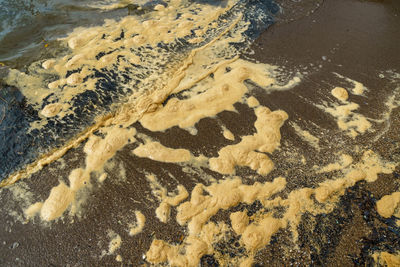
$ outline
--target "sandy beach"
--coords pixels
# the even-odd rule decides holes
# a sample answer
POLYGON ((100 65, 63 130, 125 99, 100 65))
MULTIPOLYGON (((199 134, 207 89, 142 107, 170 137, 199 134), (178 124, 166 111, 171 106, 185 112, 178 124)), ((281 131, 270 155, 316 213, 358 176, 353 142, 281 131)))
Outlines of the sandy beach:
MULTIPOLYGON (((392 171, 378 174, 377 179, 364 178, 343 187, 327 213, 314 213, 307 211, 300 214, 296 241, 290 227, 282 227, 273 233, 268 244, 255 251, 253 266, 384 266, 389 264, 382 251, 399 257, 400 245, 400 229, 397 215, 383 217, 377 210, 377 201, 399 190, 400 130, 400 45, 400 2, 394 1, 324 0, 317 7, 306 1, 298 5, 309 11, 290 15, 290 3, 282 0, 282 6, 288 13, 278 15, 276 23, 261 34, 241 58, 250 61, 278 66, 286 82, 300 74, 302 80, 290 89, 267 91, 252 81, 245 82, 251 90, 244 94, 249 100, 252 95, 259 102, 253 107, 247 102, 235 102, 233 110, 225 110, 214 116, 202 118, 195 125, 195 133, 176 126, 160 131, 147 128, 140 121, 133 123, 138 141, 123 146, 103 168, 107 178, 99 183, 92 174, 90 186, 79 191, 80 207, 76 214, 69 216, 67 211, 60 219, 45 222, 39 218, 27 219, 24 212, 30 204, 46 200, 50 191, 62 181, 67 181, 71 170, 85 167, 84 142, 73 148, 61 158, 12 186, 1 189, 0 266, 150 266, 146 253, 155 239, 178 245, 187 242, 188 228, 175 221, 179 209, 171 204, 171 214, 168 223, 161 223, 154 212, 159 205, 148 177, 151 173, 168 192, 175 192, 178 185, 184 186, 190 195, 198 182, 207 186, 231 176, 198 164, 166 162, 138 156, 132 152, 148 139, 158 142, 167 148, 188 150, 194 158, 216 158, 223 147, 240 143, 241 138, 257 133, 257 106, 266 106, 272 111, 283 110, 289 115, 280 128, 280 146, 268 154, 275 167, 266 176, 246 165, 236 167, 235 173, 245 185, 252 185, 256 182, 269 183, 279 176, 286 179, 285 189, 273 195, 285 199, 293 192, 305 188, 315 189, 327 180, 334 180, 345 176, 345 169, 353 163, 340 163, 341 155, 350 155, 355 166, 366 169, 367 175, 374 171, 356 163, 362 160, 365 151, 371 150, 379 156, 382 162, 390 162, 394 166, 392 171), (329 108, 353 103, 359 106, 354 112, 353 121, 364 118, 371 125, 364 129, 358 124, 343 130, 339 121, 346 125, 352 121, 329 112, 329 108), (143 231, 131 236, 128 231, 139 221, 135 211, 139 211, 146 217, 143 231), (343 102, 333 96, 331 90, 338 87, 345 88, 348 95, 343 102), (365 90, 359 95, 355 89, 358 84, 365 90), (331 170, 323 171, 323 166, 330 166, 331 170), (227 128, 232 135, 222 134, 227 128), (117 240, 113 250, 111 240, 117 240), (339 162, 341 166, 328 165, 339 162)), ((200 266, 236 266, 233 260, 247 257, 247 251, 239 234, 230 229, 222 239, 212 245, 215 253, 201 255, 200 266)), ((257 200, 250 203, 241 202, 220 210, 207 221, 230 224, 232 213, 243 211, 250 217, 264 210, 266 214, 272 212, 280 220, 285 214, 281 205, 275 209, 264 206, 257 200)))

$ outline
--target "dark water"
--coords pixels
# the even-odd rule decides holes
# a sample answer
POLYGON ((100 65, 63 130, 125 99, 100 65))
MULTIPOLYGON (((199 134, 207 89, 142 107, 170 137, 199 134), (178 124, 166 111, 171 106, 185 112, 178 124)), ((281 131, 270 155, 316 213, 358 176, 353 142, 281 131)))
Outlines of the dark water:
POLYGON ((100 5, 103 1, 79 0, 0 0, 0 62, 14 68, 22 68, 28 64, 36 60, 48 57, 57 53, 57 39, 63 37, 75 27, 83 26, 100 25, 107 18, 117 18, 128 14, 128 10, 119 9, 115 10, 105 11, 89 7, 93 5, 100 5))
MULTIPOLYGON (((18 89, 3 83, 0 90, 0 161, 0 181, 37 159, 40 155, 60 146, 92 124, 96 116, 112 112, 112 105, 123 100, 124 96, 132 92, 124 90, 124 85, 134 82, 136 87, 142 86, 143 76, 136 76, 132 74, 134 66, 124 72, 119 71, 115 64, 112 68, 96 70, 94 76, 99 78, 95 90, 87 91, 77 95, 72 99, 71 103, 75 113, 61 119, 56 117, 48 119, 48 124, 40 130, 28 131, 30 123, 40 120, 37 112, 52 101, 45 99, 40 108, 30 106, 18 89)), ((4 63, 9 67, 25 70, 29 63, 38 60, 61 54, 66 49, 59 45, 56 39, 63 36, 77 26, 100 25, 105 18, 117 18, 138 12, 134 15, 141 16, 153 7, 157 2, 142 3, 143 8, 140 12, 130 6, 120 9, 108 11, 87 7, 93 4, 101 4, 101 1, 37 1, 3 1, 0 17, 4 18, 0 35, 0 62, 4 63)), ((216 20, 219 24, 223 20, 231 21, 238 13, 244 14, 243 19, 250 22, 250 26, 244 34, 248 41, 254 40, 258 34, 274 23, 274 15, 280 10, 278 5, 272 0, 241 0, 229 11, 216 20)), ((183 38, 168 45, 160 44, 157 49, 167 57, 165 64, 184 58, 196 45, 190 44, 183 38)), ((199 1, 205 5, 220 5, 222 1, 199 1)), ((149 68, 146 73, 162 72, 162 68, 154 69, 149 68)), ((151 47, 140 47, 140 53, 150 52, 151 47)), ((224 26, 217 30, 222 31, 224 26)), ((241 46, 244 44, 235 44, 241 46)))

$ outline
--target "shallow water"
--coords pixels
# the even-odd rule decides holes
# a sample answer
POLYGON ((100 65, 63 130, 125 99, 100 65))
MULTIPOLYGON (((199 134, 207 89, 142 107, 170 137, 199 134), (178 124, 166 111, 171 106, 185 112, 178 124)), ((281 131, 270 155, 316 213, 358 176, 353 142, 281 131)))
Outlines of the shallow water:
POLYGON ((22 68, 33 61, 52 55, 58 52, 57 47, 57 39, 63 37, 75 27, 84 26, 100 25, 106 18, 117 18, 127 15, 129 11, 127 8, 123 9, 102 10, 93 6, 101 7, 108 1, 96 1, 86 0, 82 1, 72 0, 53 0, 49 1, 37 0, 26 1, 22 0, 1 0, 0 19, 0 61, 12 67, 22 68))

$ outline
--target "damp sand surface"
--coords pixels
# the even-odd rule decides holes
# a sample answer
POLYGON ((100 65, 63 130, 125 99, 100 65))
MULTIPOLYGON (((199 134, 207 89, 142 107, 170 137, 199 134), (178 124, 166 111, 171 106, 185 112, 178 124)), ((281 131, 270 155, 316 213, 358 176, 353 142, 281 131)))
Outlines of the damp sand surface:
MULTIPOLYGON (((320 110, 309 102, 332 101, 331 90, 338 86, 351 89, 353 85, 330 74, 336 72, 367 85, 371 93, 366 100, 369 108, 360 103, 360 111, 368 117, 378 120, 387 110, 384 104, 387 98, 377 97, 392 90, 394 84, 388 79, 380 79, 375 71, 387 69, 387 65, 397 68, 390 55, 395 52, 390 27, 398 26, 400 21, 391 15, 397 12, 396 5, 351 1, 351 9, 346 1, 328 1, 313 14, 303 19, 297 24, 279 24, 263 35, 255 44, 255 58, 266 63, 283 65, 282 56, 274 57, 260 49, 271 49, 278 55, 284 54, 290 63, 286 68, 300 68, 299 63, 305 65, 311 74, 295 91, 277 92, 266 95, 260 88, 254 92, 259 103, 274 110, 281 109, 302 128, 320 140, 321 154, 317 154, 316 148, 299 135, 286 123, 281 128, 281 148, 270 156, 277 167, 266 179, 247 168, 238 168, 236 175, 242 176, 245 183, 253 184, 255 179, 265 182, 272 182, 272 177, 285 176, 290 189, 306 186, 312 187, 325 180, 322 176, 316 180, 307 180, 307 171, 316 164, 323 167, 339 160, 341 153, 333 155, 330 142, 339 143, 346 153, 352 153, 358 147, 362 150, 372 149, 379 153, 385 160, 398 161, 399 140, 396 131, 400 126, 398 109, 393 110, 389 128, 379 140, 372 142, 373 138, 362 135, 355 140, 340 131, 335 120, 324 114, 322 119, 320 110), (372 38, 357 27, 366 23, 379 34, 381 26, 363 16, 364 21, 357 21, 359 10, 366 13, 379 14, 393 23, 386 26, 388 42, 378 43, 388 55, 382 58, 374 46, 372 38), (321 57, 327 55, 335 45, 346 41, 346 50, 339 47, 328 63, 314 55, 320 53, 321 57), (372 63, 365 64, 363 69, 357 62, 347 58, 357 51, 360 60, 370 57, 377 59, 372 63), (282 38, 289 33, 289 38, 297 38, 297 48, 281 46, 282 38), (326 44, 320 42, 327 28, 333 33, 330 42, 326 44), (340 27, 349 27, 352 35, 346 36, 339 34, 340 27), (328 16, 332 11, 341 12, 336 18, 328 16), (367 45, 360 51, 358 45, 361 40, 367 45), (311 27, 314 36, 305 35, 311 27), (301 52, 311 48, 314 52, 309 54, 301 52), (382 8, 386 8, 388 13, 378 13, 382 8), (286 155, 297 153, 298 157, 292 158, 286 155), (301 176, 292 169, 302 169, 301 176), (300 161, 302 154, 306 161, 300 161)), ((153 239, 152 233, 156 233, 156 238, 172 244, 181 244, 186 234, 177 223, 162 224, 156 217, 155 211, 162 200, 152 203, 146 173, 154 173, 169 192, 175 192, 178 185, 183 184, 191 193, 196 183, 192 178, 203 179, 195 169, 189 175, 180 167, 167 161, 155 164, 153 160, 145 157, 135 157, 132 161, 132 151, 138 148, 130 146, 117 152, 117 157, 128 171, 123 173, 119 164, 104 166, 111 170, 101 187, 93 180, 91 195, 84 204, 84 216, 66 228, 71 220, 67 217, 52 224, 51 231, 35 224, 18 221, 8 212, 9 208, 20 209, 12 200, 11 193, 2 194, 2 200, 9 205, 3 218, 5 229, 1 234, 4 240, 2 252, 8 252, 0 258, 7 264, 22 261, 23 266, 31 263, 48 264, 66 264, 64 260, 59 261, 55 255, 79 255, 79 263, 71 260, 70 264, 97 264, 118 265, 115 259, 126 260, 133 264, 143 263, 143 254, 148 250, 153 239), (109 252, 110 240, 119 236, 123 242, 113 252, 118 254, 100 256, 103 249, 109 252), (48 246, 44 255, 34 247, 48 246), (145 225, 141 232, 136 232, 142 221, 145 225), (110 229, 117 234, 111 237, 106 234, 110 229), (134 229, 136 235, 130 236, 129 229, 134 229)), ((388 227, 389 222, 378 216, 371 192, 377 200, 398 190, 398 171, 391 174, 380 176, 375 182, 369 183, 362 182, 346 190, 338 208, 328 215, 309 219, 306 214, 299 233, 298 244, 303 245, 303 250, 297 250, 289 233, 283 230, 274 237, 278 241, 261 250, 255 257, 255 262, 263 265, 288 264, 293 261, 304 264, 316 263, 331 266, 340 261, 343 266, 352 266, 353 262, 347 255, 361 263, 371 263, 374 259, 373 246, 367 242, 362 244, 355 242, 363 238, 386 237, 378 246, 380 263, 396 254, 398 236, 380 229, 388 227), (315 232, 321 233, 329 242, 315 237, 315 232), (386 243, 393 247, 393 251, 385 252, 386 243), (354 209, 350 216, 347 208, 354 209), (372 215, 365 217, 365 211, 372 215)), ((253 110, 247 105, 239 103, 234 105, 237 112, 224 111, 215 118, 204 119, 196 124, 197 136, 177 127, 168 129, 164 132, 150 132, 139 124, 135 125, 138 132, 152 137, 165 147, 190 150, 196 156, 218 157, 219 147, 232 145, 231 140, 222 134, 221 123, 235 135, 240 137, 255 133, 254 123, 257 119, 253 110)), ((82 167, 85 157, 82 146, 65 155, 66 166, 50 170, 50 166, 26 181, 31 192, 46 196, 58 183, 53 177, 65 176, 65 171, 82 167)), ((228 212, 236 215, 230 218, 223 212, 216 215, 215 220, 235 221, 242 210, 247 210, 246 216, 253 216, 259 209, 257 202, 249 206, 245 203, 228 212)), ((219 260, 229 262, 230 254, 239 255, 243 252, 229 245, 239 240, 232 234, 233 239, 219 242, 216 247, 221 256, 219 260)), ((203 256, 199 263, 209 267, 216 259, 212 256, 203 256)), ((359 102, 355 95, 350 95, 350 100, 359 102)), ((376 126, 376 131, 384 129, 384 124, 376 126)), ((210 173, 211 177, 221 178, 218 173, 210 173)), ((241 233, 240 225, 233 229, 241 233)), ((185 153, 183 158, 179 155, 179 161, 186 159, 185 153)), ((270 223, 266 219, 262 224, 270 223)))

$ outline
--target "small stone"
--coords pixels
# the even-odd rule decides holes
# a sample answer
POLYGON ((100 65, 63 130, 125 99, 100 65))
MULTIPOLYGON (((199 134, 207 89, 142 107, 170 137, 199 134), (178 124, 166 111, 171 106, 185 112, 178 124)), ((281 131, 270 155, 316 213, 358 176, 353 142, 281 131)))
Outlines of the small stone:
POLYGON ((19 245, 19 243, 18 242, 14 242, 10 247, 10 249, 14 249, 18 247, 19 245))

